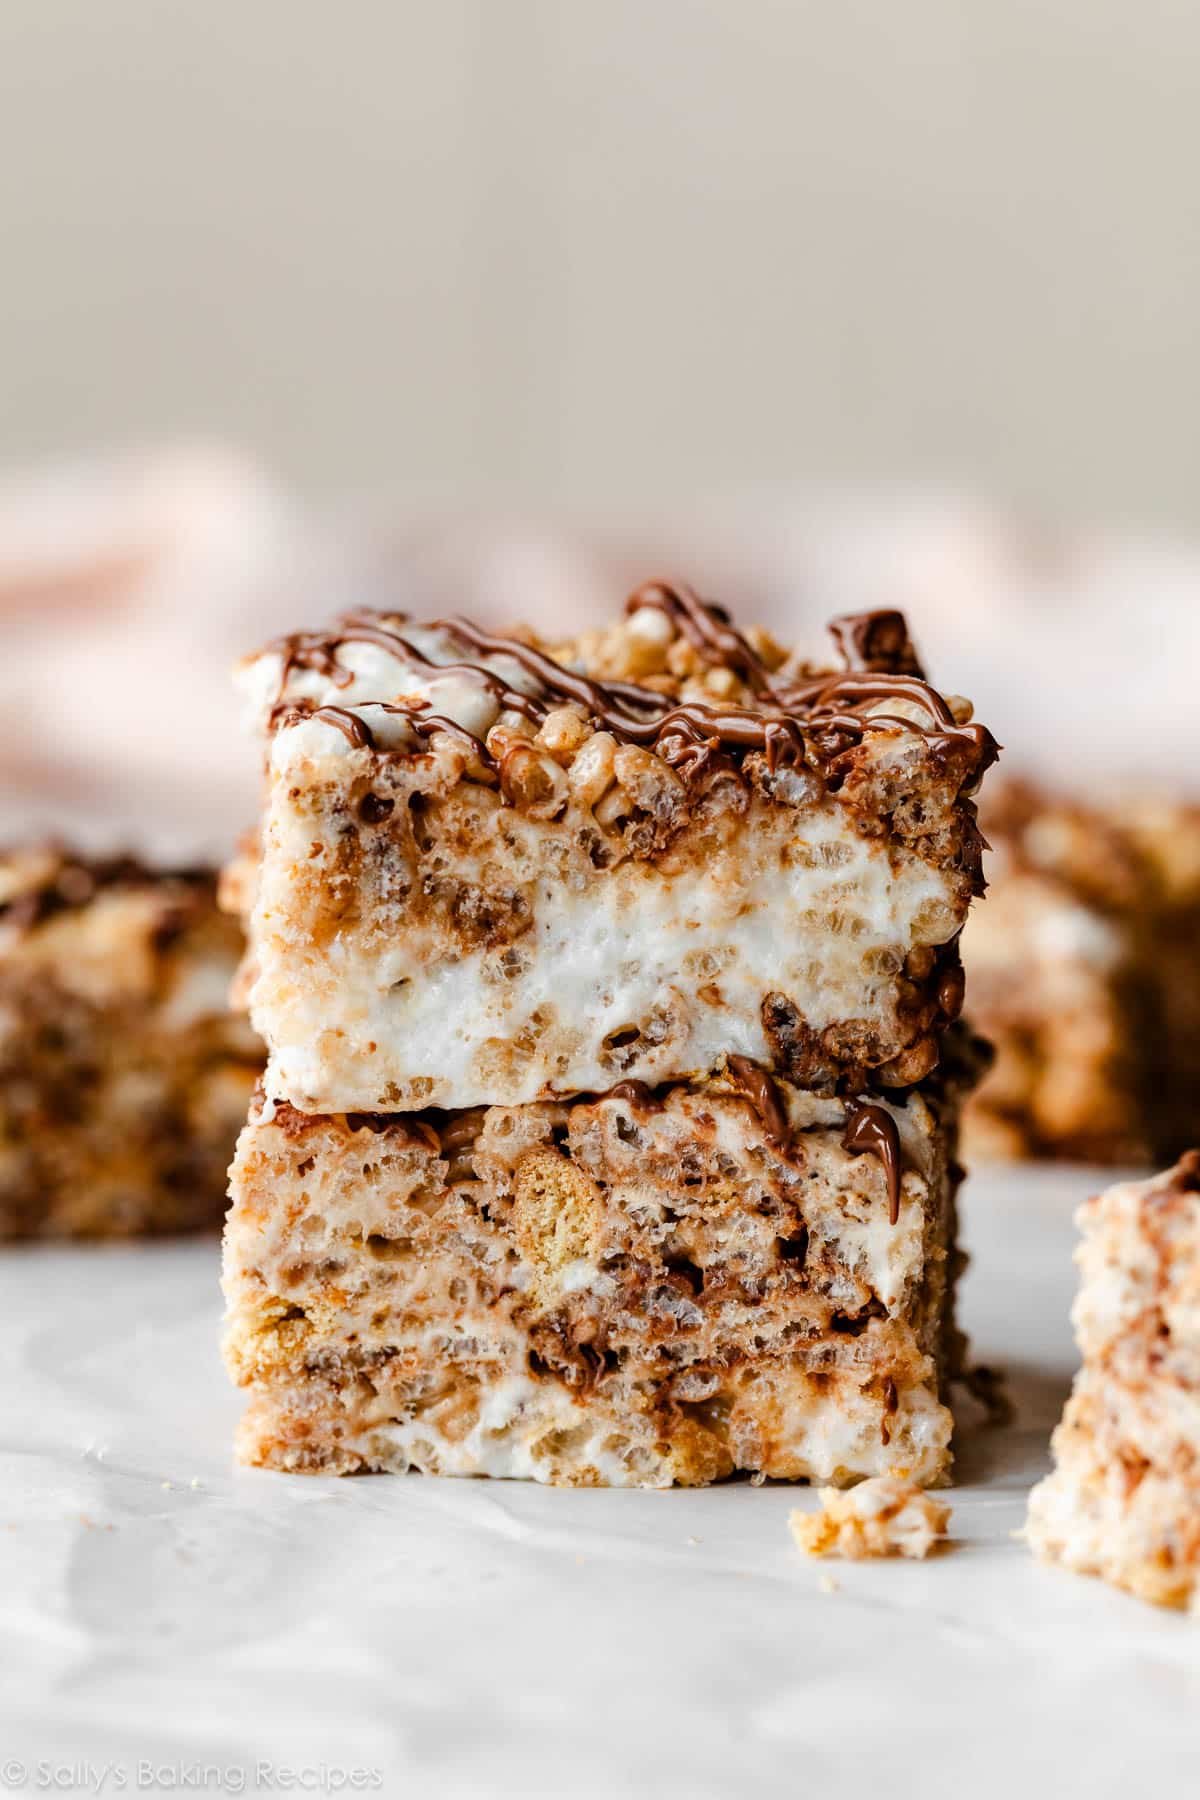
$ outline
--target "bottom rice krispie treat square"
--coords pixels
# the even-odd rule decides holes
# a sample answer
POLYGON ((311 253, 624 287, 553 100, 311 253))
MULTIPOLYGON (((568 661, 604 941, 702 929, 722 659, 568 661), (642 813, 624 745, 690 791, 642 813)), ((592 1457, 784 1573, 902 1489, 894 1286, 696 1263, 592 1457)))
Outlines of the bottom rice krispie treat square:
POLYGON ((933 1485, 947 1477, 952 1420, 944 1398, 957 1343, 952 1321, 958 1092, 951 1077, 883 1102, 848 1102, 791 1088, 736 1060, 712 1080, 651 1091, 636 1083, 570 1102, 387 1116, 316 1116, 260 1101, 237 1146, 225 1247, 226 1363, 250 1397, 238 1440, 243 1461, 299 1471, 403 1470, 529 1478, 572 1485, 696 1485, 741 1471, 839 1484, 886 1472, 933 1485))
POLYGON ((1082 1282, 1073 1317, 1084 1362, 1053 1440, 1056 1468, 1031 1494, 1027 1535, 1036 1553, 1083 1573, 1096 1574, 1152 1602, 1182 1607, 1200 1602, 1200 1152, 1191 1151, 1173 1169, 1148 1181, 1120 1184, 1086 1203, 1080 1213, 1082 1282))
POLYGON ((228 1012, 227 995, 242 947, 239 928, 216 910, 215 877, 208 872, 161 873, 127 859, 86 859, 45 845, 0 855, 0 1237, 110 1237, 218 1226, 223 1215, 227 1167, 264 1058, 249 1024, 228 1012))

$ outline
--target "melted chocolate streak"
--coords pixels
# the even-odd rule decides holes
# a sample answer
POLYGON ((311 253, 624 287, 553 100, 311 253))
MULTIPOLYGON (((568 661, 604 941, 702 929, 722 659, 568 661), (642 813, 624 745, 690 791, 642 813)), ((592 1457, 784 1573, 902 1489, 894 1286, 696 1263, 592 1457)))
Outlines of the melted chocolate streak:
POLYGON ((768 1142, 786 1156, 793 1148, 793 1136, 787 1111, 778 1087, 771 1075, 748 1058, 740 1055, 730 1055, 727 1059, 728 1071, 758 1116, 768 1142))
POLYGON ((878 1157, 883 1167, 887 1188, 889 1207, 889 1223, 894 1226, 899 1220, 901 1165, 901 1152, 898 1128, 894 1119, 881 1105, 859 1101, 851 1101, 847 1103, 845 1128, 842 1139, 843 1148, 852 1154, 872 1154, 878 1157))
MULTIPOLYGON (((898 1224, 903 1160, 898 1128, 892 1115, 883 1106, 858 1098, 846 1099, 842 1147, 853 1155, 870 1154, 877 1157, 882 1165, 888 1198, 889 1224, 898 1224)), ((791 1128, 787 1107, 776 1079, 753 1060, 740 1054, 726 1057, 726 1072, 758 1117, 766 1140, 783 1158, 790 1158, 795 1148, 795 1135, 791 1128)), ((644 1110, 662 1106, 661 1096, 646 1082, 630 1078, 590 1097, 593 1104, 617 1098, 644 1110)))
MULTIPOLYGON (((898 1128, 892 1115, 882 1106, 859 1099, 846 1100, 842 1147, 852 1154, 872 1154, 878 1157, 883 1167, 887 1187, 890 1225, 898 1223, 902 1158, 898 1128)), ((750 1059, 738 1054, 727 1057, 727 1070, 759 1118, 767 1141, 786 1158, 795 1145, 786 1106, 775 1079, 750 1059)))
MULTIPOLYGON (((852 615, 833 623, 847 671, 798 681, 778 680, 721 609, 701 601, 689 589, 653 582, 636 591, 627 602, 627 612, 652 607, 666 614, 707 663, 736 671, 760 703, 753 710, 688 702, 672 706, 654 691, 625 683, 602 683, 567 669, 531 645, 486 633, 460 617, 434 621, 432 626, 477 653, 514 662, 537 681, 550 703, 572 701, 583 707, 593 722, 625 742, 650 747, 685 775, 695 772, 721 747, 764 751, 771 769, 796 760, 823 767, 870 728, 921 729, 909 718, 853 710, 881 699, 913 702, 929 718, 923 734, 935 750, 968 744, 981 771, 996 757, 996 746, 989 732, 978 724, 958 725, 942 697, 911 669, 917 667, 899 614, 852 615)), ((354 680, 336 654, 345 643, 372 643, 403 662, 441 676, 459 676, 481 685, 503 710, 516 711, 539 725, 548 711, 547 702, 511 687, 496 670, 476 662, 435 664, 378 612, 345 614, 332 634, 299 633, 268 646, 282 656, 282 672, 271 723, 283 728, 312 717, 338 728, 355 748, 375 748, 374 734, 359 712, 332 705, 288 704, 283 696, 293 670, 314 669, 340 688, 354 680)), ((402 714, 422 739, 443 731, 455 737, 487 768, 496 765, 483 743, 453 721, 429 713, 421 701, 408 706, 379 703, 381 711, 402 714)))

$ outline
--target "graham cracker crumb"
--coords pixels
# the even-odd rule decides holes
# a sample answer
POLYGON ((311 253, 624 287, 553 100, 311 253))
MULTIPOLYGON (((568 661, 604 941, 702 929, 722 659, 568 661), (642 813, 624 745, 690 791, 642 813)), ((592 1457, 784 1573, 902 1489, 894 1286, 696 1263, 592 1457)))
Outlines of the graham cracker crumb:
POLYGON ((889 1476, 869 1478, 848 1491, 822 1487, 818 1494, 822 1510, 814 1513, 794 1510, 788 1520, 795 1543, 805 1554, 815 1556, 839 1556, 851 1560, 899 1555, 923 1559, 945 1534, 952 1509, 908 1481, 889 1476))

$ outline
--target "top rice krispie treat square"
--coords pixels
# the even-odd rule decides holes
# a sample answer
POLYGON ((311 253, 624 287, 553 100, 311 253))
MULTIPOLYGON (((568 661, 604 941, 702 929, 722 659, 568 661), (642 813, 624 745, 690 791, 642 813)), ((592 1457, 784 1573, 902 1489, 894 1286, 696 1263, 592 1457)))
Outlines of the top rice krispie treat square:
POLYGON ((973 792, 996 747, 964 701, 945 699, 923 680, 899 614, 872 614, 834 622, 841 669, 818 671, 682 590, 654 583, 634 594, 617 624, 562 646, 492 636, 459 619, 418 625, 398 616, 359 613, 270 645, 241 671, 267 746, 267 806, 248 901, 251 949, 244 982, 253 1020, 270 1047, 267 1093, 309 1112, 503 1104, 693 1077, 740 1055, 812 1089, 912 1084, 936 1065, 940 1034, 962 1005, 957 939, 981 876, 973 792))

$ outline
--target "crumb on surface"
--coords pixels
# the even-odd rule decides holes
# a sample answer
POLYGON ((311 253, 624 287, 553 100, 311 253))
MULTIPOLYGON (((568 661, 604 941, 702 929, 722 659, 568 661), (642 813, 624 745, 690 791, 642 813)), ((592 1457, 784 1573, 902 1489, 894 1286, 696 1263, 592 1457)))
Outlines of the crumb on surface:
POLYGON ((853 1560, 897 1555, 923 1559, 945 1535, 952 1509, 907 1480, 889 1476, 872 1477, 847 1490, 819 1489, 819 1512, 792 1511, 788 1522, 797 1547, 810 1556, 838 1556, 853 1560))

